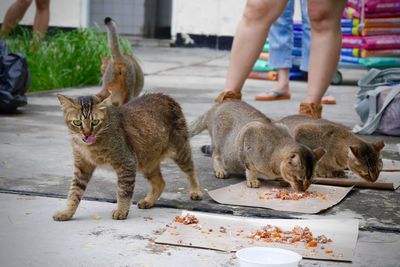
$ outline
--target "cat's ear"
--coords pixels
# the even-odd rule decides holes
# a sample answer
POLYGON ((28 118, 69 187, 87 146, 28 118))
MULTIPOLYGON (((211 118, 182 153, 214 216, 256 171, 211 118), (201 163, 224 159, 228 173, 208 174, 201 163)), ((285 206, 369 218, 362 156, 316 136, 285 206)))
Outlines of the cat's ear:
POLYGON ((298 165, 300 162, 300 158, 298 154, 296 153, 290 153, 289 157, 288 158, 288 163, 293 166, 298 166, 298 165))
POLYGON ((350 151, 352 155, 356 158, 358 158, 360 154, 360 149, 358 145, 350 145, 349 148, 349 153, 350 151))
POLYGON ((98 109, 102 110, 108 108, 106 107, 112 106, 112 104, 111 95, 109 96, 102 101, 97 105, 98 109))
POLYGON ((313 151, 316 161, 319 161, 326 152, 326 150, 321 147, 314 149, 313 151))
POLYGON ((374 148, 376 151, 377 152, 381 151, 385 145, 383 140, 381 140, 372 144, 374 148))
POLYGON ((59 94, 57 94, 57 96, 63 110, 66 110, 70 108, 74 108, 76 106, 73 100, 70 98, 66 96, 59 94))

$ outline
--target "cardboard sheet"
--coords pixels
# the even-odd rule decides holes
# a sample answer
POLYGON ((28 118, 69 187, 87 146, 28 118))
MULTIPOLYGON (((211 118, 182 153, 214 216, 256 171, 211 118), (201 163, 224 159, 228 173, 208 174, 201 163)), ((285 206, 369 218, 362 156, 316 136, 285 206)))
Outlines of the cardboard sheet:
POLYGON ((350 219, 314 219, 310 220, 284 219, 262 219, 234 216, 195 212, 185 212, 181 215, 183 216, 187 213, 194 215, 200 221, 196 224, 185 225, 174 221, 167 227, 166 231, 155 240, 156 243, 192 247, 205 248, 230 252, 236 251, 245 247, 260 246, 275 247, 287 249, 300 253, 304 258, 333 260, 340 261, 352 261, 357 241, 358 233, 358 220, 350 219), (279 227, 284 231, 290 231, 294 226, 308 227, 314 236, 324 235, 333 241, 312 248, 307 247, 305 243, 300 242, 289 244, 267 242, 263 240, 255 240, 249 236, 253 232, 260 229, 268 224, 279 227), (226 231, 220 231, 221 227, 224 227, 226 231))
POLYGON ((396 171, 400 172, 400 161, 387 159, 383 159, 383 171, 396 171))
POLYGON ((400 185, 400 172, 396 172, 392 171, 393 172, 382 171, 378 179, 373 183, 365 180, 350 172, 347 173, 348 178, 314 178, 314 183, 317 184, 329 185, 342 186, 353 186, 363 188, 377 189, 390 190, 396 190, 400 185))
MULTIPOLYGON (((311 185, 307 191, 320 193, 324 195, 325 199, 317 198, 308 198, 296 200, 267 199, 263 197, 266 193, 271 192, 272 189, 279 188, 277 183, 270 181, 260 180, 260 188, 247 188, 246 181, 218 189, 208 192, 212 199, 219 203, 224 204, 265 208, 283 211, 297 212, 310 214, 314 214, 329 208, 338 203, 351 191, 352 187, 339 187, 319 185, 311 185)), ((293 191, 289 186, 285 190, 293 191)))

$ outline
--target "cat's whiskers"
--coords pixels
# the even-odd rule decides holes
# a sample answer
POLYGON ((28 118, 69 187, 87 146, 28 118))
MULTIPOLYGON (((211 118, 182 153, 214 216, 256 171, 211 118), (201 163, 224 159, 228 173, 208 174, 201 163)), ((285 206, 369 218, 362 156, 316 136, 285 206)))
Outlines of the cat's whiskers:
POLYGON ((106 125, 99 130, 96 134, 97 137, 101 136, 108 133, 106 132, 111 128, 111 124, 108 124, 106 125))

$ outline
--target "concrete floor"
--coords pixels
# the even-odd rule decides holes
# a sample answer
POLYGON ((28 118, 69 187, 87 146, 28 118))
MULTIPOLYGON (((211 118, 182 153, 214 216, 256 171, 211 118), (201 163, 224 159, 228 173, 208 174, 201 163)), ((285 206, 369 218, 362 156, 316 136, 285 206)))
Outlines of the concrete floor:
MULTIPOLYGON (((89 201, 82 201, 72 221, 62 222, 54 222, 51 217, 54 212, 63 208, 66 201, 62 199, 10 194, 0 194, 0 229, 0 258, 1 266, 7 267, 36 266, 56 266, 60 267, 85 266, 133 266, 144 267, 211 266, 238 266, 235 254, 210 250, 154 244, 154 240, 174 218, 181 214, 181 210, 166 208, 155 208, 148 210, 142 210, 132 207, 128 219, 124 221, 115 221, 111 219, 111 211, 115 208, 115 204, 103 202, 89 201)), ((360 231, 353 263, 307 260, 301 260, 301 266, 399 266, 400 258, 398 251, 400 240, 396 234, 381 232, 360 231)))
MULTIPOLYGON (((171 254, 178 257, 171 257, 167 252, 160 255, 145 251, 149 241, 138 238, 134 247, 135 253, 118 255, 118 246, 110 248, 109 242, 119 242, 115 234, 109 234, 97 250, 92 248, 89 253, 81 248, 90 232, 98 223, 87 217, 63 224, 54 224, 50 218, 54 208, 66 201, 53 198, 32 198, 36 201, 29 201, 31 197, 13 196, 1 194, 0 210, 29 220, 21 231, 8 221, 7 217, 1 216, 1 248, 13 248, 0 251, 0 262, 7 262, 7 266, 40 266, 48 259, 49 266, 64 262, 65 266, 181 266, 190 262, 184 255, 193 258, 193 266, 228 266, 236 264, 231 255, 205 250, 173 248, 171 254), (30 245, 34 237, 29 235, 30 230, 38 239, 43 232, 43 246, 30 245), (66 242, 63 235, 68 231, 75 231, 73 240, 66 242), (23 215, 27 212, 38 213, 38 217, 23 215), (82 240, 78 238, 76 233, 83 233, 82 240), (175 259, 183 264, 172 265, 175 259), (65 229, 58 225, 69 224, 65 229), (16 261, 17 256, 24 260, 16 261), (53 252, 46 248, 54 248, 53 252), (86 221, 92 221, 89 226, 86 221)), ((28 96, 29 104, 14 115, 0 116, 0 192, 48 197, 65 198, 68 191, 72 169, 72 158, 67 132, 55 93, 77 96, 99 92, 99 87, 92 87, 33 94, 28 96)), ((167 161, 162 169, 166 182, 166 188, 158 203, 157 209, 146 211, 160 221, 160 226, 168 222, 179 209, 187 209, 247 216, 282 218, 348 217, 360 219, 360 237, 353 266, 398 266, 399 256, 395 253, 399 246, 400 232, 399 191, 354 190, 338 205, 318 215, 311 216, 262 209, 227 206, 215 203, 205 193, 205 199, 200 202, 188 201, 187 184, 183 175, 172 162, 167 161)), ((181 104, 187 120, 191 121, 207 110, 223 85, 229 58, 229 52, 206 49, 183 49, 175 48, 142 47, 134 49, 136 56, 141 60, 145 75, 145 92, 163 92, 172 96, 181 104)), ((367 71, 357 70, 343 70, 344 85, 330 87, 329 92, 336 97, 338 105, 324 107, 323 117, 351 126, 358 122, 353 106, 357 89, 356 82, 367 71)), ((273 86, 274 82, 248 80, 244 88, 244 100, 255 106, 274 119, 296 113, 299 105, 306 92, 306 82, 291 82, 292 100, 263 103, 254 101, 254 95, 273 86)), ((209 143, 209 137, 204 133, 191 140, 195 162, 203 191, 221 187, 241 181, 240 176, 224 180, 214 179, 211 159, 203 156, 198 149, 201 145, 209 143)), ((97 170, 86 193, 86 197, 97 202, 84 202, 103 213, 110 202, 115 202, 115 174, 97 170)), ((384 155, 388 158, 400 159, 398 146, 400 138, 376 136, 366 136, 370 140, 385 139, 384 155)), ((134 202, 143 197, 149 188, 140 175, 135 188, 134 202)), ((101 218, 107 218, 108 224, 103 227, 110 227, 120 234, 129 221, 119 224, 110 220, 106 213, 101 218)), ((147 238, 156 227, 148 227, 148 222, 139 222, 137 217, 132 218, 147 238)), ((304 261, 305 266, 336 266, 336 263, 304 261)), ((126 243, 120 243, 121 248, 126 248, 126 243)), ((134 214, 143 212, 135 209, 134 214)))

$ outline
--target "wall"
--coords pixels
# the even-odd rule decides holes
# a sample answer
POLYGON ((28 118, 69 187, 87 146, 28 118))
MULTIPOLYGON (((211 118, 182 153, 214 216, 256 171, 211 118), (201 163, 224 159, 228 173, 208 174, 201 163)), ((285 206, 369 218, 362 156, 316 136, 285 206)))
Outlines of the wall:
POLYGON ((145 12, 145 0, 90 0, 90 26, 94 26, 98 25, 101 29, 103 26, 105 17, 111 17, 117 22, 118 26, 118 31, 121 33, 135 35, 143 35, 143 30, 145 18, 144 16, 145 12))
MULTIPOLYGON (((119 28, 119 32, 126 34, 139 35, 143 35, 144 19, 144 6, 145 0, 59 0, 50 0, 50 20, 49 25, 53 27, 67 27, 76 28, 94 26, 104 30, 103 24, 104 18, 109 16, 117 21, 119 28)), ((33 0, 32 4, 25 15, 20 24, 25 25, 32 25, 34 18, 36 8, 33 0)), ((5 14, 10 5, 15 1, 13 0, 0 0, 0 22, 2 22, 5 14)))
POLYGON ((175 35, 177 33, 187 33, 203 35, 232 36, 234 33, 242 13, 245 2, 245 0, 192 0, 188 1, 184 0, 174 0, 173 3, 171 35, 175 35))
MULTIPOLYGON (((87 26, 87 6, 88 0, 50 0, 50 26, 61 27, 83 27, 87 26)), ((33 2, 21 22, 22 25, 32 25, 36 8, 33 0, 33 2)), ((0 0, 0 21, 2 22, 5 14, 8 8, 15 0, 0 0)))
MULTIPOLYGON (((172 18, 171 35, 174 36, 178 33, 206 35, 229 36, 233 36, 243 12, 246 1, 244 0, 174 0, 173 3, 172 18)), ((300 14, 299 1, 295 1, 295 20, 300 19, 300 14)))

